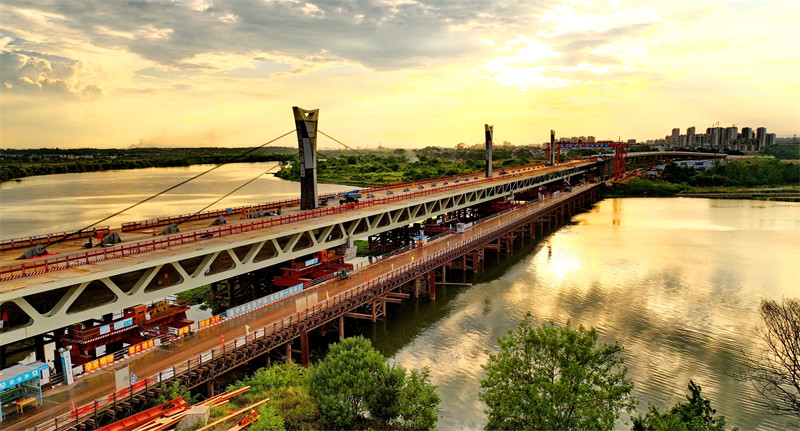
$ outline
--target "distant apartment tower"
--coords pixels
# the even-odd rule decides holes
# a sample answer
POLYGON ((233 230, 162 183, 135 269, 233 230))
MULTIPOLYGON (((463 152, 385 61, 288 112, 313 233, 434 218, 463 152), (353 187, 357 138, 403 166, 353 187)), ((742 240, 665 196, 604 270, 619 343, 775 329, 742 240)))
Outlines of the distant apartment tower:
POLYGON ((590 143, 595 143, 596 141, 596 140, 595 136, 587 136, 587 142, 590 143))
POLYGON ((774 133, 770 133, 766 134, 766 141, 765 145, 767 146, 770 146, 775 145, 776 139, 776 134, 774 133))
POLYGON ((734 126, 725 128, 722 146, 725 147, 729 147, 733 141, 735 141, 738 137, 738 128, 734 126))
POLYGON ((674 128, 673 127, 672 132, 670 139, 670 144, 676 146, 674 145, 679 145, 680 141, 680 129, 678 128, 674 128))
POLYGON ((763 149, 766 145, 766 141, 767 137, 766 128, 764 127, 758 127, 757 130, 756 134, 757 146, 756 151, 763 149))
POLYGON ((707 128, 706 133, 705 147, 713 149, 717 149, 721 147, 722 141, 722 137, 724 129, 720 127, 713 127, 711 128, 707 128))
POLYGON ((752 128, 750 127, 743 127, 741 133, 741 138, 747 140, 756 138, 755 137, 754 132, 752 128))
POLYGON ((687 147, 688 147, 692 148, 696 146, 695 137, 696 136, 695 131, 695 127, 693 126, 688 128, 687 129, 686 138, 687 142, 686 143, 687 147))

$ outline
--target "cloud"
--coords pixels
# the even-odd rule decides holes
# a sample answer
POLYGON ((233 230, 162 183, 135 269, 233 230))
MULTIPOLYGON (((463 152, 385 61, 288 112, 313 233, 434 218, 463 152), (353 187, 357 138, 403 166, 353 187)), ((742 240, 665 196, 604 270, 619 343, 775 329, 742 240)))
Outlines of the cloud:
POLYGON ((262 52, 302 58, 324 52, 333 57, 378 70, 423 66, 487 49, 479 40, 481 35, 514 23, 517 27, 527 22, 526 14, 520 14, 520 8, 527 10, 537 7, 522 1, 489 6, 481 1, 444 2, 373 0, 292 1, 268 0, 257 2, 248 0, 171 2, 161 1, 139 2, 108 2, 17 0, 4 7, 4 32, 15 37, 25 34, 31 40, 46 37, 31 29, 59 27, 61 32, 50 31, 51 39, 57 34, 76 34, 94 46, 108 49, 121 47, 158 65, 180 68, 192 68, 194 58, 217 53, 247 56, 262 52))
POLYGON ((87 77, 95 73, 88 65, 80 61, 59 57, 27 52, 0 52, 0 80, 2 84, 2 91, 11 92, 40 92, 44 93, 91 97, 101 96, 103 92, 99 86, 88 81, 87 77))

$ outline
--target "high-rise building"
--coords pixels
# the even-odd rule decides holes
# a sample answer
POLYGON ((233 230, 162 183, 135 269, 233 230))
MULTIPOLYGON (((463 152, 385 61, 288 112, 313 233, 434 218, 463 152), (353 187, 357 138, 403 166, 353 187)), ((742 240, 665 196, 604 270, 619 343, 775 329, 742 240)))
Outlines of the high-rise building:
POLYGON ((766 146, 770 146, 775 145, 776 139, 776 134, 774 133, 770 133, 766 134, 766 146))
POLYGON ((725 128, 724 132, 723 137, 722 147, 727 147, 731 145, 733 141, 735 141, 738 137, 738 128, 734 126, 725 128))
POLYGON ((587 136, 587 142, 590 143, 594 143, 596 142, 596 138, 593 136, 587 136))
POLYGON ((722 139, 723 129, 720 127, 713 127, 711 128, 707 128, 706 133, 706 143, 705 147, 713 149, 719 149, 722 143, 722 139))
POLYGON ((686 145, 690 148, 692 148, 696 146, 695 139, 695 127, 693 126, 688 128, 687 127, 686 140, 687 140, 686 145))
POLYGON ((765 127, 761 127, 757 128, 756 136, 757 144, 758 145, 755 151, 758 151, 762 149, 766 146, 766 135, 767 135, 765 127))
POLYGON ((673 128, 670 140, 671 145, 679 145, 680 141, 680 129, 678 128, 673 128))
POLYGON ((754 133, 752 128, 748 127, 743 127, 741 133, 741 138, 746 140, 755 138, 754 133))

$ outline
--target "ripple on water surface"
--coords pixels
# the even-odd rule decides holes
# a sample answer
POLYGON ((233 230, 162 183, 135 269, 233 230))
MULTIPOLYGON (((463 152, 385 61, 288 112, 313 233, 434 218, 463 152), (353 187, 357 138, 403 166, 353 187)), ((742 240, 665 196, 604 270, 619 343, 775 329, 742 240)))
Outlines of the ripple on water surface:
MULTIPOLYGON (((716 410, 741 429, 784 429, 783 421, 770 415, 757 402, 758 396, 748 384, 737 381, 730 375, 738 371, 744 352, 752 348, 759 319, 757 308, 761 299, 779 299, 784 295, 797 297, 796 286, 800 284, 800 237, 795 220, 800 214, 800 204, 760 202, 756 207, 748 201, 725 201, 726 208, 715 207, 716 202, 702 199, 617 199, 600 202, 591 212, 576 216, 577 224, 559 230, 493 280, 461 290, 437 319, 393 355, 393 360, 408 367, 429 366, 443 402, 439 429, 481 429, 487 422, 477 395, 487 349, 497 351, 496 337, 504 335, 529 312, 535 324, 550 321, 597 328, 601 341, 620 343, 625 349, 626 365, 634 382, 639 414, 646 412, 649 402, 662 409, 684 399, 690 378, 700 385, 716 410)), ((631 428, 619 421, 617 429, 631 428)), ((387 331, 391 331, 391 312, 387 331)))

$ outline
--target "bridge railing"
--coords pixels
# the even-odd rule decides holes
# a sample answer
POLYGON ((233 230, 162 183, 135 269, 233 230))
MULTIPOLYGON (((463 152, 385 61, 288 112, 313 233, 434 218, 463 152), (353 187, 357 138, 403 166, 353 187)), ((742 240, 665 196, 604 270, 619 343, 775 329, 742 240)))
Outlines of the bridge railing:
POLYGON ((105 235, 107 235, 110 231, 109 226, 102 226, 78 233, 75 231, 66 231, 11 239, 0 240, 0 251, 8 250, 20 248, 30 247, 37 244, 41 244, 60 239, 64 237, 72 237, 76 236, 80 238, 93 237, 99 233, 105 235))
POLYGON ((498 177, 485 178, 466 183, 452 184, 396 194, 388 197, 365 200, 358 203, 349 203, 338 207, 322 208, 274 218, 208 228, 185 233, 121 244, 101 249, 91 249, 62 256, 49 256, 0 268, 0 282, 102 261, 196 242, 213 238, 242 233, 329 215, 338 214, 355 209, 371 207, 401 200, 435 194, 460 188, 494 182, 498 179, 509 179, 528 175, 532 168, 498 177))
POLYGON ((44 431, 69 429, 89 419, 94 418, 102 411, 126 400, 132 400, 135 396, 145 393, 154 385, 172 380, 245 345, 278 333, 294 325, 301 324, 333 307, 342 304, 351 304, 362 297, 376 299, 393 285, 393 281, 426 267, 432 262, 446 260, 449 256, 473 249, 476 245, 491 239, 519 223, 536 216, 540 211, 531 211, 536 209, 545 210, 552 208, 551 204, 558 204, 569 199, 576 193, 595 186, 587 184, 575 188, 572 193, 567 193, 551 197, 546 207, 544 202, 532 202, 517 208, 518 215, 502 224, 488 228, 451 246, 404 265, 378 277, 332 297, 321 301, 302 312, 296 313, 258 329, 250 333, 226 342, 221 341, 220 346, 154 374, 120 391, 115 392, 63 414, 33 428, 36 431, 44 431))
MULTIPOLYGON (((75 407, 69 412, 56 417, 49 421, 31 428, 36 431, 44 431, 69 429, 88 419, 95 418, 103 410, 147 392, 150 388, 163 382, 168 382, 222 356, 226 353, 280 332, 294 325, 302 324, 313 317, 341 304, 351 304, 365 296, 369 298, 376 299, 392 286, 395 280, 426 267, 432 262, 446 260, 450 256, 472 249, 483 241, 490 240, 521 221, 535 217, 539 211, 528 211, 537 209, 544 210, 552 206, 543 207, 544 202, 532 202, 517 208, 518 215, 502 224, 489 228, 444 249, 404 265, 378 277, 332 297, 321 301, 302 312, 296 313, 258 329, 250 333, 226 342, 220 342, 220 346, 147 377, 125 389, 110 394, 80 407, 75 407)), ((550 198, 548 204, 557 204, 569 199, 575 193, 567 193, 550 198)), ((583 185, 575 188, 574 192, 585 190, 595 185, 583 185)))

